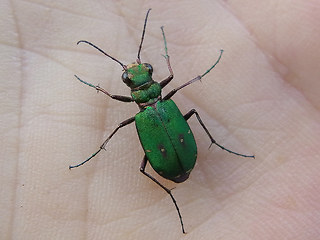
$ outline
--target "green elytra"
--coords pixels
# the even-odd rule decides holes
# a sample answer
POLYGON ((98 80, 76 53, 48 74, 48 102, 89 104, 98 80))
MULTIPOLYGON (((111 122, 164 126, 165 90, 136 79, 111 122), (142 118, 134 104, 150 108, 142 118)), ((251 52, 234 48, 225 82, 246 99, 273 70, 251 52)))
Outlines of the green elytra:
POLYGON ((168 193, 174 204, 178 214, 183 234, 185 232, 182 217, 177 203, 170 190, 144 170, 148 161, 155 171, 164 178, 178 183, 186 181, 195 164, 197 156, 197 146, 192 132, 187 122, 190 117, 195 114, 200 124, 210 139, 211 143, 217 145, 222 149, 234 154, 244 157, 255 157, 252 155, 246 155, 234 152, 217 143, 213 138, 195 109, 190 110, 187 114, 183 115, 171 98, 177 91, 201 79, 215 67, 222 57, 223 50, 220 51, 220 55, 216 62, 204 73, 196 77, 177 88, 172 90, 164 97, 161 96, 161 91, 173 78, 173 74, 167 49, 167 44, 163 28, 161 27, 165 49, 165 57, 170 74, 167 78, 158 83, 152 79, 153 67, 147 63, 141 63, 140 54, 145 33, 148 16, 151 9, 149 9, 146 15, 136 63, 125 65, 115 58, 111 56, 95 45, 88 41, 82 40, 77 43, 85 43, 90 45, 121 65, 124 71, 122 75, 122 80, 131 90, 131 97, 118 95, 113 95, 101 87, 82 80, 77 76, 75 76, 79 81, 103 93, 116 100, 124 102, 134 102, 139 106, 140 112, 134 116, 120 123, 117 128, 113 131, 96 152, 92 154, 89 158, 77 165, 69 166, 69 169, 79 167, 93 158, 103 149, 105 150, 106 145, 119 129, 131 123, 135 122, 139 138, 145 154, 140 167, 140 171, 168 193))

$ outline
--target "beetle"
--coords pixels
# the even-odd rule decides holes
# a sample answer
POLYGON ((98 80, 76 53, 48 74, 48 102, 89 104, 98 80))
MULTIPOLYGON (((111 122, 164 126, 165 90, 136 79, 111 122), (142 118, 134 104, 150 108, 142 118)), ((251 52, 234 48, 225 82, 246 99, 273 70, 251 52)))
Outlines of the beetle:
POLYGON ((222 56, 223 50, 220 50, 220 55, 216 61, 206 72, 192 79, 179 87, 172 90, 162 98, 161 92, 164 87, 173 79, 174 75, 171 66, 167 48, 167 43, 163 26, 161 28, 164 43, 165 53, 164 57, 166 61, 170 75, 159 83, 152 79, 153 67, 148 63, 141 63, 140 55, 145 34, 148 16, 151 9, 148 9, 144 22, 143 30, 138 52, 137 58, 135 63, 126 65, 105 52, 100 48, 88 41, 82 39, 76 44, 85 43, 95 48, 109 58, 120 64, 123 69, 122 80, 131 90, 131 96, 113 95, 98 85, 94 85, 81 79, 76 74, 75 76, 79 81, 105 94, 113 99, 124 102, 135 102, 138 106, 140 111, 134 116, 127 119, 119 124, 103 143, 97 151, 84 161, 76 165, 69 166, 69 169, 75 168, 84 164, 93 158, 103 149, 105 150, 106 145, 119 129, 135 122, 138 135, 145 154, 140 167, 140 172, 149 178, 169 194, 174 204, 178 214, 183 234, 186 233, 184 227, 182 217, 177 203, 170 190, 163 185, 155 178, 145 171, 148 161, 153 169, 162 177, 176 183, 180 183, 187 180, 196 162, 197 156, 197 146, 192 132, 187 122, 191 116, 195 115, 198 121, 210 139, 211 143, 216 145, 222 149, 236 155, 254 158, 254 155, 245 155, 232 151, 217 143, 212 136, 201 119, 197 111, 194 108, 184 115, 180 111, 179 109, 171 98, 179 90, 195 82, 200 80, 214 68, 219 62, 222 56))

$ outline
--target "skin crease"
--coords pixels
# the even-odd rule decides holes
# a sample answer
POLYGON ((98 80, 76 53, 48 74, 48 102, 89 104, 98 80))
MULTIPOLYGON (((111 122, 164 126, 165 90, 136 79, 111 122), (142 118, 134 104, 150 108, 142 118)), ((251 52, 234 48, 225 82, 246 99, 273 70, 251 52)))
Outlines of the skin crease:
POLYGON ((56 1, 47 3, 42 1, 24 1, 2 2, 1 60, 1 163, 0 234, 3 239, 258 239, 317 239, 320 233, 319 170, 320 115, 319 82, 319 22, 320 10, 316 1, 206 1, 197 1, 108 1, 56 1), (173 99, 184 114, 193 108, 197 109, 209 130, 217 141, 226 147, 244 154, 254 154, 257 159, 241 158, 230 154, 213 145, 208 151, 210 141, 193 116, 190 121, 198 146, 198 161, 190 177, 185 183, 175 184, 160 178, 149 166, 147 170, 169 188, 174 188, 173 193, 181 209, 187 235, 182 234, 176 212, 169 196, 138 171, 143 155, 133 124, 119 131, 97 157, 82 167, 69 171, 68 166, 83 161, 93 153, 120 122, 134 115, 138 110, 134 103, 123 103, 115 101, 76 80, 74 74, 93 84, 98 84, 113 94, 129 95, 129 90, 121 81, 121 67, 91 47, 84 44, 77 46, 76 41, 84 39, 94 43, 125 64, 132 63, 136 57, 146 10, 151 8, 141 59, 153 65, 155 79, 159 81, 168 76, 160 27, 165 26, 169 54, 175 77, 165 93, 207 70, 218 58, 220 48, 225 51, 219 64, 201 81, 178 92, 173 99))

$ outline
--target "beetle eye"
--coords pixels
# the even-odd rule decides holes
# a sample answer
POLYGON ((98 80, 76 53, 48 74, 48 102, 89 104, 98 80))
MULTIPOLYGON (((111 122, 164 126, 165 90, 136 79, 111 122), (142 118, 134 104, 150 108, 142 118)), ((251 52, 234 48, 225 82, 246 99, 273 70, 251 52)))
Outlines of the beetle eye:
POLYGON ((148 63, 144 63, 143 65, 147 68, 149 73, 152 74, 153 72, 153 67, 148 63))
POLYGON ((127 85, 130 85, 131 83, 131 79, 130 79, 127 71, 125 71, 124 73, 123 71, 122 78, 123 82, 127 85))

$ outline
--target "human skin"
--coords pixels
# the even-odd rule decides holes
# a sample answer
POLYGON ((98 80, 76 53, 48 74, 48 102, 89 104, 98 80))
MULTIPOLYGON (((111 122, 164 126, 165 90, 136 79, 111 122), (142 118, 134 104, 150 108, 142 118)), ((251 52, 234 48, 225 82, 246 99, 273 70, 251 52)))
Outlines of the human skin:
POLYGON ((295 239, 313 240, 319 238, 320 212, 320 160, 320 80, 320 30, 320 10, 318 1, 160 1, 118 1, 17 1, 1 3, 1 82, 1 158, 0 239, 221 239, 225 240, 246 239, 272 240, 295 239), (218 58, 220 49, 225 49, 221 61, 204 79, 178 92, 173 98, 184 114, 194 107, 217 142, 232 150, 245 154, 255 154, 255 159, 237 157, 214 145, 209 149, 209 139, 194 117, 189 121, 197 142, 199 152, 196 166, 186 183, 177 184, 161 179, 149 166, 146 170, 169 188, 174 188, 173 192, 181 211, 187 234, 182 234, 177 214, 169 195, 138 171, 144 155, 133 124, 121 129, 110 141, 104 151, 81 167, 69 171, 68 166, 82 162, 94 152, 120 122, 132 116, 139 111, 135 104, 118 102, 75 80, 74 74, 93 84, 98 84, 113 94, 129 95, 130 91, 121 80, 122 68, 117 64, 86 44, 75 45, 78 40, 89 40, 127 65, 135 61, 146 11, 151 7, 141 59, 153 65, 155 80, 160 81, 169 75, 165 60, 161 55, 164 51, 160 26, 164 26, 175 79, 163 92, 168 92, 207 70, 218 58))

